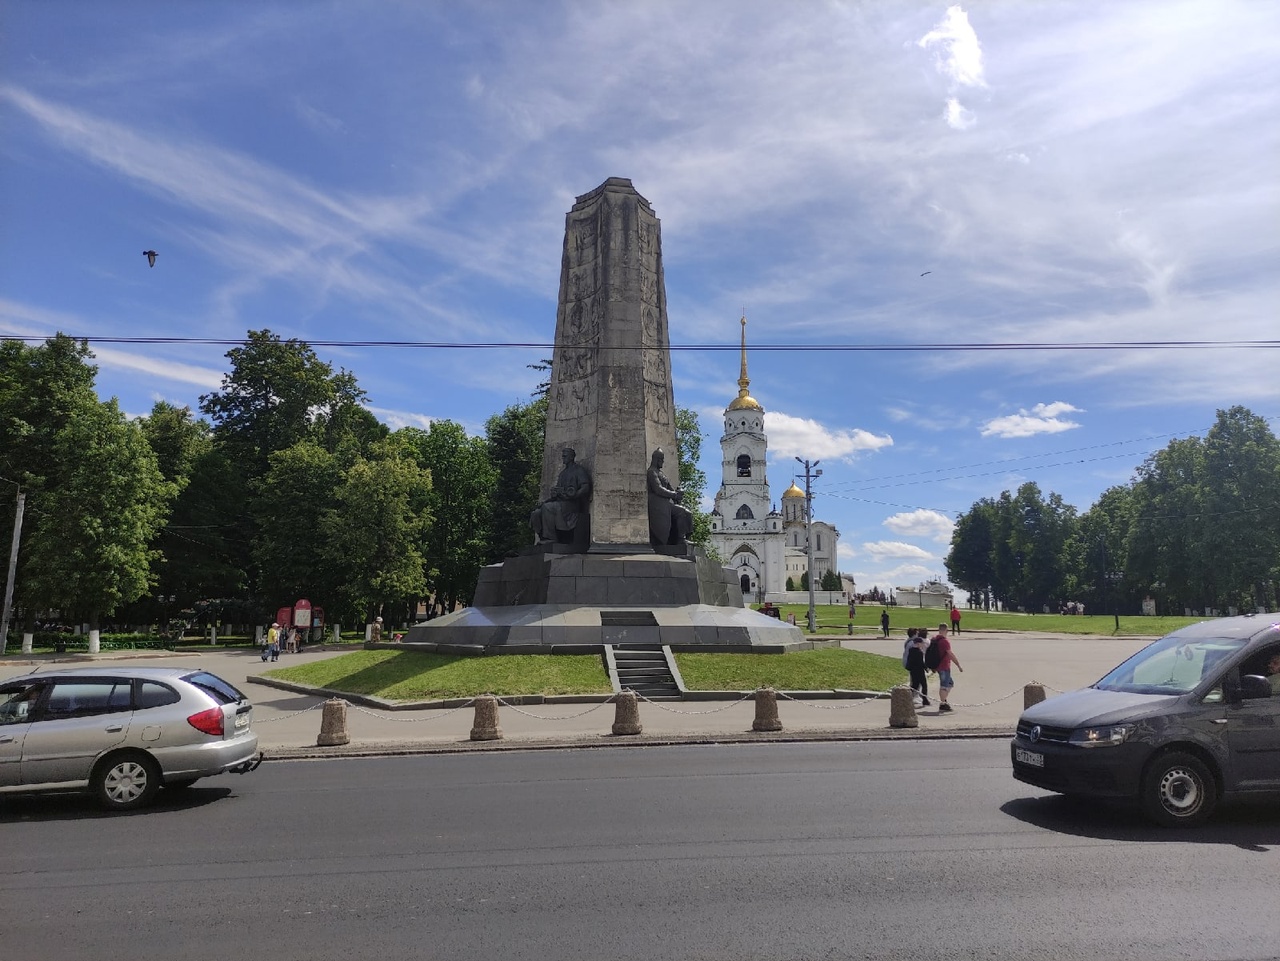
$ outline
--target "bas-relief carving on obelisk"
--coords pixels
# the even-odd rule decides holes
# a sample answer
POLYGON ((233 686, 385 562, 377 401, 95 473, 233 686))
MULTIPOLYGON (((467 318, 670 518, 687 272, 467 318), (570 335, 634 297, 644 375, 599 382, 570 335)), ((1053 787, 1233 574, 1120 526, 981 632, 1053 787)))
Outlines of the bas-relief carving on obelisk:
POLYGON ((561 471, 561 451, 571 447, 592 478, 592 494, 588 510, 592 550, 649 549, 646 465, 653 450, 676 451, 674 404, 668 363, 669 339, 659 220, 628 178, 609 178, 598 188, 578 197, 566 220, 541 489, 546 498, 561 471))

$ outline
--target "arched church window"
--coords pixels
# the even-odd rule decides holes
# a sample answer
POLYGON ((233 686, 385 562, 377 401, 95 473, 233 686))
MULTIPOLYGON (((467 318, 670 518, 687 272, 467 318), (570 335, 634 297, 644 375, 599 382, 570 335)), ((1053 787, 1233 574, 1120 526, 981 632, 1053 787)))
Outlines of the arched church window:
POLYGON ((751 457, 747 454, 742 454, 737 457, 736 463, 737 467, 737 477, 752 477, 751 464, 751 457))
POLYGON ((743 503, 736 512, 736 518, 740 520, 754 520, 754 515, 749 505, 743 503))
POLYGON ((816 535, 816 549, 819 553, 822 552, 822 543, 821 534, 819 531, 816 535))

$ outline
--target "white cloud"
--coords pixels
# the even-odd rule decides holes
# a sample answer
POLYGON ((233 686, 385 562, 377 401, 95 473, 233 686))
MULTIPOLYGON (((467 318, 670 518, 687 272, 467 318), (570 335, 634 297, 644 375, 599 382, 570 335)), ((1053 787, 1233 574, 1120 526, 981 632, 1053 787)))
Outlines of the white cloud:
POLYGON ((893 445, 893 438, 887 435, 876 435, 861 429, 831 429, 811 419, 794 417, 787 414, 773 411, 766 414, 765 425, 771 454, 781 457, 799 456, 808 459, 841 459, 851 462, 859 452, 879 450, 893 445))
POLYGON ((946 104, 945 117, 947 124, 954 129, 961 130, 967 129, 976 123, 976 116, 955 98, 949 98, 946 104))
POLYGON ((942 513, 925 509, 918 509, 911 512, 898 513, 887 518, 882 524, 894 533, 901 536, 922 537, 945 543, 949 542, 954 528, 954 522, 942 513))
POLYGON ((366 409, 377 418, 395 430, 405 427, 414 427, 423 430, 429 429, 432 423, 440 418, 434 418, 428 415, 415 412, 407 412, 366 405, 366 409))
POLYGON ((899 558, 915 560, 934 560, 936 556, 921 548, 903 542, 881 541, 879 542, 867 542, 862 545, 863 551, 879 561, 891 558, 899 558))
POLYGON ((959 4, 948 8, 943 19, 929 32, 916 43, 923 49, 934 47, 935 65, 939 73, 948 78, 954 88, 960 86, 985 87, 983 56, 980 42, 965 13, 959 4))
POLYGON ((1080 427, 1078 422, 1065 419, 1060 415, 1076 412, 1083 412, 1083 410, 1061 401, 1048 404, 1037 404, 1030 411, 1023 409, 1017 414, 994 418, 986 423, 981 430, 981 436, 995 436, 1003 438, 1017 438, 1028 437, 1046 433, 1058 433, 1080 427))

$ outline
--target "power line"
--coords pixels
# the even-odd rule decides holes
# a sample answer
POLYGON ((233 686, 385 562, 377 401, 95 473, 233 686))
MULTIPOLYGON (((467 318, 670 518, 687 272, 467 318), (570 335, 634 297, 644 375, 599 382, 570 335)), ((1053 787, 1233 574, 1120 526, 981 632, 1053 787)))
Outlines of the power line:
MULTIPOLYGON (((1140 349, 1146 350, 1267 349, 1280 348, 1280 340, 1230 340, 1226 341, 1134 341, 1065 343, 1053 342, 990 342, 899 344, 872 343, 762 344, 752 346, 753 351, 792 353, 819 352, 946 352, 969 351, 1098 351, 1140 349)), ((555 350, 556 344, 546 342, 447 342, 384 340, 307 340, 298 342, 314 347, 462 350, 501 350, 512 349, 555 350)), ((247 339, 186 337, 130 337, 66 334, 70 339, 98 344, 244 346, 250 344, 247 339)), ((669 344, 670 351, 739 351, 739 344, 669 344)), ((3 339, 34 342, 48 340, 48 335, 4 335, 3 339)), ((653 349, 640 346, 625 346, 610 349, 653 349)))

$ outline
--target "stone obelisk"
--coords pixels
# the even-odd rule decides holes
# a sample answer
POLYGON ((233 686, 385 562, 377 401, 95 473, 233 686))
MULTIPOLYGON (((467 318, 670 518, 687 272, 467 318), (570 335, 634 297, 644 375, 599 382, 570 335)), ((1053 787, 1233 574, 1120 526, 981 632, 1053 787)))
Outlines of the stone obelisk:
POLYGON ((683 538, 674 520, 667 541, 650 537, 650 471, 655 471, 655 508, 674 493, 651 455, 661 447, 674 473, 678 461, 659 221, 648 203, 625 178, 611 178, 578 199, 567 215, 541 484, 541 503, 530 521, 539 543, 480 570, 472 606, 410 628, 404 647, 465 653, 503 652, 556 653, 624 645, 692 650, 788 650, 807 643, 798 628, 745 608, 736 575, 683 538), (569 512, 574 520, 566 530, 546 526, 569 512), (564 498, 564 490, 590 486, 589 496, 564 498), (589 474, 589 486, 570 465, 589 474))
POLYGON ((594 479, 589 528, 593 552, 650 550, 645 468, 654 449, 662 448, 673 466, 677 456, 673 396, 669 364, 669 337, 659 221, 648 202, 626 178, 612 178, 578 198, 566 218, 542 479, 544 497, 561 471, 561 449, 571 446, 594 479))

